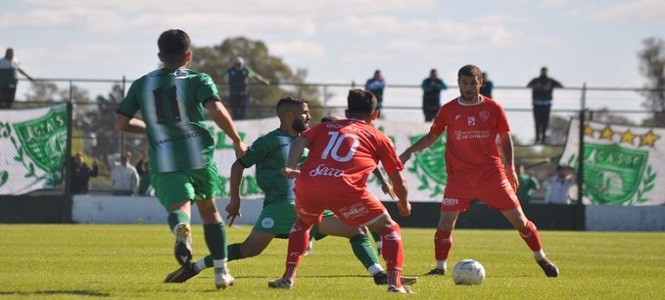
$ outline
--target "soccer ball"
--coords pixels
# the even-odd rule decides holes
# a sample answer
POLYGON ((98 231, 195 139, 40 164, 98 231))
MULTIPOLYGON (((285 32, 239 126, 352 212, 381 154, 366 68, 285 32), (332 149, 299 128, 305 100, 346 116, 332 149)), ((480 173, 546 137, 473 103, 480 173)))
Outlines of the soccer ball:
POLYGON ((477 261, 472 259, 465 259, 460 261, 454 266, 452 274, 452 278, 455 284, 460 285, 480 285, 484 280, 486 275, 484 267, 477 261))

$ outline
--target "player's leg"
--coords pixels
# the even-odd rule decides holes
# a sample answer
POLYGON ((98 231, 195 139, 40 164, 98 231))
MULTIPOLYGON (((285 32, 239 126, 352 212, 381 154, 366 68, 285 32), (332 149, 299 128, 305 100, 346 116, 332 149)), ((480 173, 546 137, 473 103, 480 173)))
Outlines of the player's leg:
POLYGON ((157 173, 153 176, 156 195, 163 207, 168 211, 168 215, 167 219, 169 227, 176 237, 174 252, 176 259, 180 265, 188 265, 192 257, 191 226, 191 201, 195 196, 194 189, 188 175, 183 172, 170 172, 168 173, 157 173))
POLYGON ((452 248, 453 242, 452 234, 460 211, 441 211, 438 225, 434 237, 434 248, 436 263, 436 267, 425 275, 445 275, 447 268, 447 262, 451 248, 452 248))
POLYGON ((230 272, 228 267, 227 248, 228 243, 225 225, 217 208, 215 198, 196 201, 201 217, 204 223, 203 227, 205 240, 211 255, 215 273, 215 282, 217 289, 223 289, 234 284, 234 279, 230 272))
POLYGON ((287 249, 286 268, 281 278, 268 283, 269 287, 274 288, 291 289, 295 281, 298 266, 306 250, 310 237, 310 231, 315 223, 319 223, 322 216, 315 217, 310 215, 302 218, 298 218, 294 224, 290 234, 287 249), (304 220, 306 217, 307 221, 304 220))
POLYGON ((383 257, 386 262, 388 271, 388 276, 389 292, 410 293, 411 291, 409 285, 403 285, 402 278, 404 259, 404 249, 401 236, 401 227, 393 220, 387 212, 375 218, 373 222, 367 225, 369 229, 377 232, 382 236, 383 244, 383 257))
POLYGON ((381 235, 373 231, 369 230, 369 231, 371 234, 372 238, 374 241, 376 245, 377 254, 380 255, 382 254, 382 244, 381 235))
POLYGON ((317 225, 317 229, 321 234, 348 238, 351 244, 351 247, 355 256, 375 279, 385 272, 376 254, 376 250, 372 247, 371 242, 363 227, 352 227, 344 223, 332 214, 324 216, 324 217, 321 223, 317 225))
POLYGON ((508 220, 519 232, 522 238, 533 252, 537 263, 543 270, 548 277, 557 277, 559 273, 558 269, 546 256, 542 246, 542 242, 538 231, 534 223, 529 221, 520 207, 515 208, 501 211, 502 213, 508 220))

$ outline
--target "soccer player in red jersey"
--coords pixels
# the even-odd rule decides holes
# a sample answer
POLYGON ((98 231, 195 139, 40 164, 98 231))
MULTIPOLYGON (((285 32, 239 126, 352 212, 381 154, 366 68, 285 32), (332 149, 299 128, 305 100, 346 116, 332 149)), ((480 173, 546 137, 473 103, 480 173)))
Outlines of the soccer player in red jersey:
POLYGON ((518 180, 514 168, 513 146, 508 121, 503 107, 495 101, 479 94, 482 83, 482 71, 475 65, 465 65, 458 72, 458 83, 461 95, 445 104, 439 111, 428 133, 401 154, 400 158, 404 164, 413 153, 428 148, 436 142, 443 132, 447 132, 447 139, 445 159, 447 166, 448 182, 443 197, 438 227, 434 238, 437 266, 426 275, 444 275, 447 267, 447 261, 452 244, 452 232, 460 212, 466 211, 473 200, 479 199, 503 214, 518 231, 528 246, 534 253, 536 261, 548 277, 557 277, 559 273, 558 268, 545 256, 537 227, 524 215, 515 192, 518 186, 518 180))
POLYGON ((286 270, 282 278, 268 283, 271 288, 292 288, 296 275, 297 268, 308 245, 310 228, 321 222, 324 210, 328 209, 334 212, 341 221, 353 227, 364 226, 381 234, 383 241, 383 257, 386 262, 389 275, 389 292, 408 293, 411 288, 402 284, 401 277, 404 257, 400 226, 394 222, 381 202, 367 190, 367 178, 381 161, 393 185, 394 191, 398 198, 397 207, 400 215, 409 216, 412 208, 407 200, 407 186, 401 173, 403 166, 390 139, 371 124, 379 115, 376 98, 371 92, 358 89, 349 90, 346 114, 347 119, 323 123, 303 132, 291 144, 288 161, 283 173, 288 178, 295 178, 296 208, 299 217, 290 232, 287 254, 286 270), (305 148, 309 149, 308 158, 300 169, 296 169, 298 162, 305 148))

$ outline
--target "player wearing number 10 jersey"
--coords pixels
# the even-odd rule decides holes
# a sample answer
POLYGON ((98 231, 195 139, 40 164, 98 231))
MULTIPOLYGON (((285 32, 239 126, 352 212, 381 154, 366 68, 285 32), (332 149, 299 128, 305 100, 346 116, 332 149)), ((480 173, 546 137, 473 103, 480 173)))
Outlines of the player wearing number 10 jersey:
POLYGON ((353 227, 366 226, 382 235, 383 243, 383 257, 386 262, 389 275, 389 292, 409 292, 409 288, 402 285, 401 278, 404 256, 399 225, 393 221, 380 201, 367 190, 367 178, 381 161, 394 186, 394 190, 399 199, 397 205, 399 212, 405 216, 410 215, 411 207, 407 200, 407 186, 401 173, 403 166, 390 139, 371 124, 378 116, 376 97, 369 91, 355 89, 349 91, 346 115, 347 119, 320 124, 304 132, 291 143, 287 165, 284 170, 284 175, 288 178, 297 178, 295 183, 297 220, 291 230, 288 246, 286 270, 282 277, 269 283, 270 288, 292 288, 296 275, 296 270, 307 247, 311 228, 322 221, 323 212, 327 209, 332 210, 341 221, 353 227), (300 170, 295 169, 305 147, 310 149, 308 158, 300 170))
POLYGON ((158 38, 159 56, 164 68, 153 71, 132 83, 127 95, 118 107, 116 127, 121 131, 147 133, 150 145, 149 158, 153 171, 152 180, 158 199, 168 212, 168 225, 176 236, 175 257, 182 266, 188 264, 192 258, 191 228, 190 223, 192 202, 196 201, 203 222, 205 240, 213 258, 217 288, 225 288, 235 282, 227 268, 226 233, 223 221, 216 207, 215 198, 220 191, 217 167, 213 159, 214 142, 212 132, 205 126, 205 112, 209 114, 215 122, 232 140, 237 156, 242 156, 247 148, 241 139, 228 112, 221 103, 217 89, 209 75, 185 69, 192 58, 190 37, 183 30, 166 30, 158 38), (139 110, 142 114, 141 120, 133 117, 139 110))

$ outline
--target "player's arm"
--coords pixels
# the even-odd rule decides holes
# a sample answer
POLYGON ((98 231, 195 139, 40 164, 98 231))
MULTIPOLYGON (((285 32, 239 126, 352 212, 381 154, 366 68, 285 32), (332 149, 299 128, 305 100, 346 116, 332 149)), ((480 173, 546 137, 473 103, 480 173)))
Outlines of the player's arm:
POLYGON ((137 133, 146 133, 146 124, 141 120, 118 113, 116 121, 116 129, 120 131, 126 132, 137 133))
POLYGON ((428 148, 436 142, 440 136, 440 134, 435 134, 430 132, 424 136, 415 143, 408 148, 399 156, 403 164, 410 159, 412 153, 421 151, 428 148))
POLYGON ((515 192, 519 186, 519 182, 515 171, 514 156, 514 149, 512 139, 509 132, 500 132, 499 135, 500 147, 504 160, 504 170, 507 177, 515 192))
POLYGON ((243 157, 247 150, 247 147, 242 140, 233 122, 232 118, 222 103, 216 99, 210 99, 205 103, 205 107, 208 113, 219 128, 227 134, 232 140, 237 157, 243 157))
POLYGON ((240 202, 240 187, 245 166, 244 167, 238 158, 233 164, 231 168, 229 182, 230 180, 230 187, 229 191, 230 197, 230 202, 225 209, 228 214, 228 219, 234 219, 237 217, 241 217, 240 202))
POLYGON ((405 216, 409 216, 411 213, 411 206, 407 199, 408 191, 407 183, 403 176, 401 172, 398 171, 388 174, 393 186, 393 190, 398 199, 397 207, 401 215, 405 216))
POLYGON ((309 145, 309 140, 302 136, 300 136, 292 141, 289 152, 287 164, 282 172, 284 176, 289 179, 293 179, 297 177, 300 172, 297 168, 298 163, 301 158, 305 148, 309 145))

